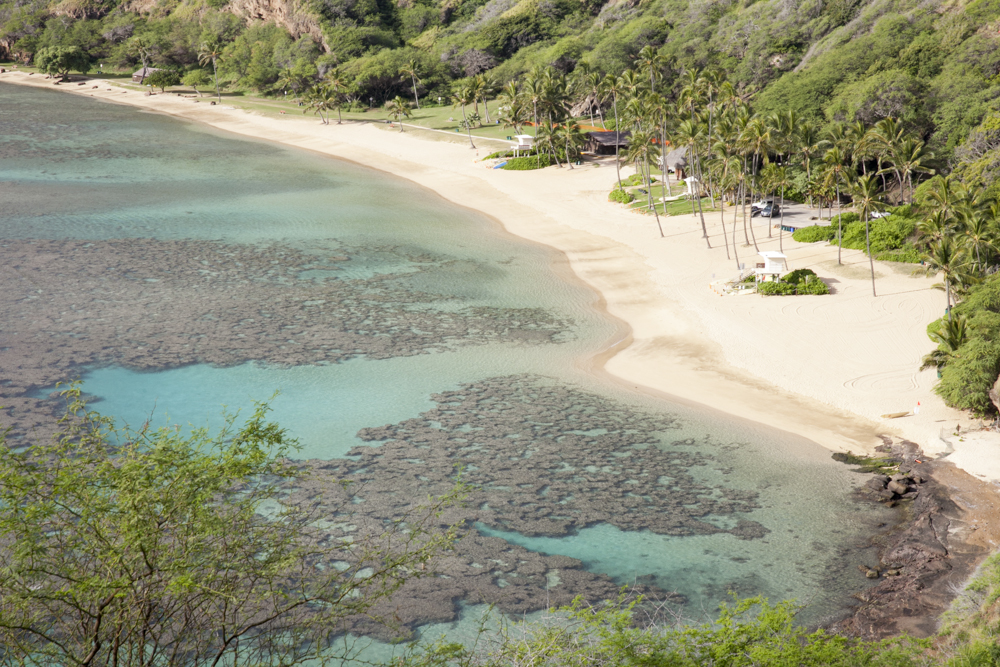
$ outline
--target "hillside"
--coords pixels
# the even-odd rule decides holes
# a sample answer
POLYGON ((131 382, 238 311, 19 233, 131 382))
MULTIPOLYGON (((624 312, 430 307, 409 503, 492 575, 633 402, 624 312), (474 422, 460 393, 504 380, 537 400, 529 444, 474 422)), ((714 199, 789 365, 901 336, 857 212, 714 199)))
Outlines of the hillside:
POLYGON ((0 58, 29 61, 42 47, 78 45, 96 65, 125 69, 141 65, 142 44, 149 64, 190 70, 199 66, 199 46, 213 40, 221 44, 220 74, 229 87, 276 93, 305 85, 338 66, 358 101, 380 104, 397 95, 413 98, 411 78, 401 72, 411 60, 416 66, 418 96, 431 100, 448 95, 455 80, 488 72, 496 82, 507 81, 539 65, 571 73, 584 63, 599 72, 617 74, 631 66, 642 47, 653 46, 665 59, 665 81, 677 80, 684 71, 718 67, 758 113, 793 109, 818 121, 862 121, 868 126, 885 117, 897 117, 928 141, 928 146, 946 161, 986 115, 1000 92, 1000 1, 924 0, 763 0, 752 4, 719 0, 411 0, 1 0, 0 5, 0 58))

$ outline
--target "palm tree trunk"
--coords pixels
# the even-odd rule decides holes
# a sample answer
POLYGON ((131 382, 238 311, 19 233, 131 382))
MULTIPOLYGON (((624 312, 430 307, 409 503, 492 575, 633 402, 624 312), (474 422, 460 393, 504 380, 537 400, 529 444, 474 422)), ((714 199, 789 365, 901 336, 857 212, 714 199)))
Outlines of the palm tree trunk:
POLYGON ((743 225, 745 241, 745 245, 748 246, 750 245, 750 241, 747 226, 746 201, 745 182, 744 180, 743 190, 740 204, 741 203, 743 219, 743 225))
POLYGON ((783 252, 783 222, 784 200, 783 202, 784 185, 782 185, 781 190, 779 209, 779 252, 783 252))
POLYGON ((732 258, 731 257, 729 249, 728 236, 725 226, 724 209, 724 202, 720 202, 720 217, 722 228, 723 235, 727 256, 727 260, 732 258))
POLYGON ((487 100, 485 94, 483 96, 484 109, 487 123, 492 123, 489 113, 487 100))
POLYGON ((706 241, 708 249, 711 249, 710 239, 707 233, 707 229, 704 217, 701 200, 700 191, 696 195, 698 202, 698 212, 700 217, 701 225, 703 233, 703 237, 706 241))
POLYGON ((471 128, 468 122, 466 114, 465 106, 463 103, 462 107, 463 113, 463 119, 467 128, 467 132, 470 143, 470 148, 475 149, 476 148, 473 142, 471 134, 471 128))
MULTIPOLYGON (((738 270, 740 267, 736 239, 738 207, 734 205, 734 218, 732 234, 733 242, 733 250, 738 270)), ((741 182, 737 189, 737 194, 741 193, 743 187, 741 182)))
POLYGON ((946 310, 949 323, 950 323, 952 318, 951 309, 950 275, 946 274, 945 276, 946 296, 946 310))
POLYGON ((836 192, 838 207, 838 265, 842 264, 841 256, 842 252, 842 217, 839 190, 839 180, 838 180, 836 192))
POLYGON ((623 189, 620 173, 619 150, 619 140, 620 134, 619 119, 617 109, 617 95, 614 95, 613 102, 615 117, 615 128, 616 138, 615 136, 616 144, 615 150, 616 164, 616 172, 619 185, 619 189, 623 189))
POLYGON ((413 89, 415 98, 415 105, 418 110, 420 108, 419 104, 419 100, 416 87, 415 75, 411 74, 411 80, 413 85, 413 89))
MULTIPOLYGON (((866 211, 865 219, 866 231, 866 249, 869 256, 873 297, 877 297, 875 286, 874 266, 870 246, 869 217, 866 211)), ((948 284, 946 279, 946 288, 948 284)))
POLYGON ((337 111, 338 109, 338 124, 342 124, 342 115, 341 106, 338 102, 337 111))
POLYGON ((212 60, 213 68, 213 72, 215 84, 218 100, 221 104, 221 94, 218 83, 217 67, 216 62, 216 58, 213 57, 212 60))
POLYGON ((565 145, 565 156, 567 160, 567 163, 571 170, 574 169, 572 162, 570 158, 570 147, 569 138, 567 134, 565 145))
POLYGON ((653 204, 651 178, 651 171, 649 166, 648 151, 644 158, 644 164, 646 173, 644 174, 644 178, 647 182, 647 193, 648 205, 650 209, 655 211, 655 208, 653 204))

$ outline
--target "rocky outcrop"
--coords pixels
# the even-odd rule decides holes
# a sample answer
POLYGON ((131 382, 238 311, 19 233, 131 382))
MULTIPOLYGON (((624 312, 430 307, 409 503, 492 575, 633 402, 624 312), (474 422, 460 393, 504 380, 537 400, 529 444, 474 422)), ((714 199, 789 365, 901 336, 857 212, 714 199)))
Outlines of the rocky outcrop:
POLYGON ((318 18, 296 0, 232 0, 227 7, 235 14, 250 21, 272 22, 284 28, 296 39, 304 35, 308 35, 328 53, 330 48, 325 39, 318 18))
POLYGON ((951 499, 948 487, 934 480, 935 471, 948 463, 926 460, 915 444, 905 441, 894 443, 889 442, 878 449, 898 462, 897 472, 890 475, 876 474, 866 482, 861 492, 874 500, 905 508, 910 518, 894 531, 878 539, 879 561, 877 565, 859 564, 860 568, 868 578, 879 582, 854 596, 862 603, 851 617, 835 625, 836 631, 874 640, 906 632, 918 636, 928 636, 936 631, 939 617, 953 599, 955 586, 966 579, 986 552, 981 547, 962 543, 954 537, 965 520, 962 509, 951 499))

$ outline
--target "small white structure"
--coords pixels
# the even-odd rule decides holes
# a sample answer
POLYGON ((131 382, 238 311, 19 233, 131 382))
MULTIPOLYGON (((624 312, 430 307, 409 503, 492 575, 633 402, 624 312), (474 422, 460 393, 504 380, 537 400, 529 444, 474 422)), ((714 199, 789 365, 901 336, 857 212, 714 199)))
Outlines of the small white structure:
POLYGON ((520 152, 530 152, 534 146, 534 137, 530 135, 515 135, 514 139, 518 142, 512 146, 515 158, 519 156, 520 152))
POLYGON ((683 179, 687 187, 686 193, 685 194, 689 196, 695 196, 700 194, 700 189, 698 185, 699 181, 698 179, 692 176, 683 179))
POLYGON ((783 273, 788 272, 787 263, 787 256, 781 253, 773 251, 762 251, 757 254, 764 259, 764 262, 757 262, 755 272, 759 280, 763 280, 770 276, 773 279, 777 279, 783 273))

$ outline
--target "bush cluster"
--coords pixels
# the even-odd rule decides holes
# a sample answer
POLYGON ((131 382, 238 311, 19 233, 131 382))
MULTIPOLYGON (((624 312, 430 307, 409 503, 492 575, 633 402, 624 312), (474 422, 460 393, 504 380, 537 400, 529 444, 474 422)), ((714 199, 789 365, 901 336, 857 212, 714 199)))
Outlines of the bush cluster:
POLYGON ((827 227, 816 225, 795 230, 792 235, 793 239, 799 242, 806 243, 812 243, 822 241, 829 241, 835 238, 836 230, 836 226, 827 227))
POLYGON ((507 170, 531 170, 543 168, 550 166, 554 163, 550 155, 544 154, 534 156, 513 158, 509 159, 502 169, 507 170))
POLYGON ((803 268, 788 273, 778 281, 760 283, 757 287, 757 293, 764 295, 816 295, 829 294, 829 288, 811 269, 803 268))
MULTIPOLYGON (((954 307, 953 314, 957 316, 964 315, 968 321, 966 340, 952 355, 946 366, 941 370, 942 376, 935 390, 949 406, 969 410, 978 415, 994 414, 996 410, 989 398, 989 392, 1000 374, 1000 273, 989 277, 961 303, 954 307)), ((934 323, 935 328, 940 324, 934 323)))
POLYGON ((608 197, 609 201, 616 202, 623 204, 628 204, 634 201, 635 199, 634 195, 622 189, 616 188, 611 191, 608 197))

